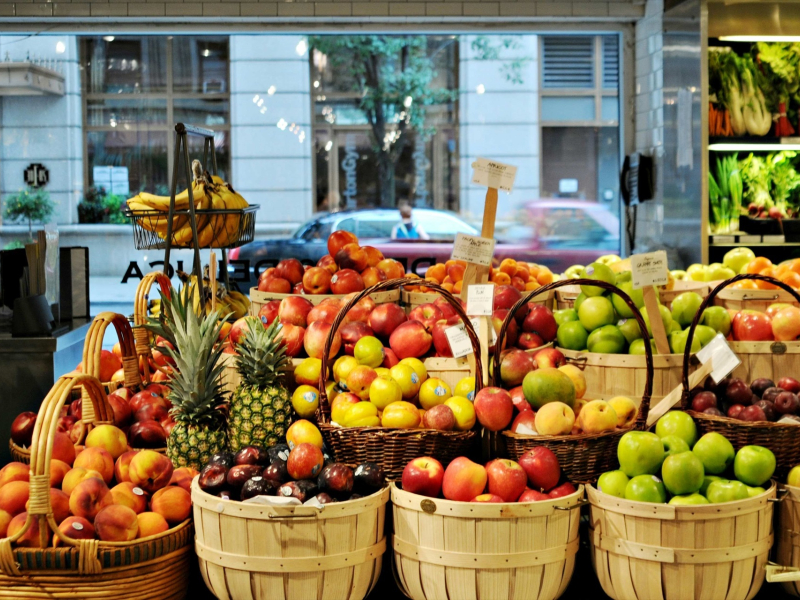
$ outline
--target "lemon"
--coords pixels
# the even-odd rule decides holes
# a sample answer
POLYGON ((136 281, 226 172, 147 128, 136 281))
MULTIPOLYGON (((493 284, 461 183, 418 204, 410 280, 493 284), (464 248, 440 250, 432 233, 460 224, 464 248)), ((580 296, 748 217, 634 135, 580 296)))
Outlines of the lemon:
POLYGON ((454 414, 456 422, 455 429, 461 431, 466 431, 471 429, 475 425, 476 415, 474 407, 471 401, 462 396, 453 396, 443 403, 450 408, 454 414))
POLYGON ((464 397, 471 401, 474 401, 475 391, 475 377, 470 376, 461 379, 456 385, 453 391, 454 396, 459 396, 464 397))
POLYGON ((304 418, 313 416, 319 405, 319 392, 315 387, 308 385, 299 385, 292 396, 291 402, 294 409, 298 416, 304 418))

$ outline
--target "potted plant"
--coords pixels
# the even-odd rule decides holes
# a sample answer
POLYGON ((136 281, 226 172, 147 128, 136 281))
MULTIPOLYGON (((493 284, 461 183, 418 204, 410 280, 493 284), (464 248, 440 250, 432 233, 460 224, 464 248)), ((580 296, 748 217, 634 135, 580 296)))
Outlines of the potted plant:
POLYGON ((16 194, 7 197, 3 214, 4 218, 10 221, 15 221, 20 219, 27 220, 29 228, 29 238, 33 241, 32 230, 32 224, 34 221, 44 224, 48 223, 54 211, 54 204, 51 200, 48 192, 40 188, 29 188, 26 190, 21 190, 16 194))

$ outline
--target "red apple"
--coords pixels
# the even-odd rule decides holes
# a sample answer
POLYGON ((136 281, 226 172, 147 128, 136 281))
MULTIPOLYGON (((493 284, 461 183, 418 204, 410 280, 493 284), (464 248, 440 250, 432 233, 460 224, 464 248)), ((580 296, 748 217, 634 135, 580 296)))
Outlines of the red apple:
POLYGON ((288 280, 292 285, 296 285, 302 281, 304 273, 304 268, 302 264, 298 259, 292 258, 281 260, 276 266, 276 272, 278 277, 288 280))
POLYGON ((485 494, 482 494, 474 498, 469 502, 482 503, 504 503, 505 501, 504 499, 497 495, 489 493, 485 494))
POLYGON ((35 425, 37 416, 36 412, 26 411, 19 414, 14 420, 11 426, 11 437, 15 444, 22 446, 29 447, 31 444, 33 432, 35 425))
POLYGON ((527 477, 525 472, 519 464, 511 460, 505 459, 495 459, 486 464, 486 470, 489 493, 499 496, 506 502, 516 502, 525 489, 527 482, 527 477))
POLYGON ((495 288, 493 303, 493 310, 503 309, 507 310, 514 306, 514 305, 521 297, 520 291, 510 285, 500 285, 495 288))
POLYGON ((454 308, 450 304, 450 303, 441 296, 437 296, 433 304, 439 308, 442 312, 444 319, 448 319, 453 316, 456 316, 457 314, 454 308))
POLYGON ((575 493, 576 489, 572 483, 566 482, 551 490, 548 495, 551 499, 563 497, 568 496, 575 493))
POLYGON ((389 337, 399 325, 407 321, 408 319, 403 309, 395 304, 387 303, 378 305, 372 312, 369 317, 369 325, 378 337, 384 339, 388 339, 389 337))
POLYGON ((351 356, 354 354, 354 347, 358 340, 366 336, 373 336, 374 333, 370 327, 364 323, 359 321, 355 321, 346 323, 340 327, 339 332, 344 347, 345 353, 351 356))
POLYGON ((737 341, 770 341, 774 339, 771 322, 768 316, 764 313, 751 310, 742 310, 735 315, 732 322, 733 339, 737 341))
POLYGON ((307 324, 307 316, 314 306, 308 299, 294 295, 284 298, 280 303, 278 313, 278 318, 282 324, 291 324, 296 326, 305 327, 307 324))
POLYGON ((433 342, 437 355, 441 357, 452 357, 452 352, 446 332, 447 329, 459 323, 460 319, 456 314, 448 319, 439 319, 433 326, 431 333, 433 342))
MULTIPOLYGON (((361 322, 365 324, 368 324, 370 314, 376 307, 376 303, 368 295, 357 302, 347 313, 342 323, 355 322, 361 322)), ((359 292, 354 292, 349 294, 342 299, 342 305, 350 302, 359 292)))
POLYGON ((307 315, 307 323, 310 325, 315 322, 320 321, 328 323, 332 323, 341 308, 341 303, 338 301, 334 303, 322 303, 314 307, 307 315))
POLYGON ((791 377, 782 377, 777 383, 777 387, 790 392, 796 394, 800 393, 800 381, 791 377))
POLYGON ((546 343, 554 340, 557 332, 558 326, 551 310, 543 305, 534 304, 530 305, 530 309, 522 325, 523 332, 537 333, 546 343))
POLYGON ((547 368, 557 368, 566 365, 566 359, 562 352, 555 348, 550 347, 540 350, 534 354, 534 361, 538 369, 547 368))
MULTIPOLYGON (((516 345, 518 337, 518 325, 515 320, 511 320, 506 330, 506 336, 502 347, 507 348, 516 345)), ((492 324, 496 334, 499 334, 501 327, 509 312, 507 309, 494 309, 491 319, 492 319, 492 324)))
POLYGON ((381 366, 385 368, 391 368, 399 363, 399 359, 395 353, 391 348, 384 348, 384 360, 381 366))
POLYGON ((516 346, 522 349, 526 350, 538 348, 544 345, 545 343, 541 336, 536 333, 524 332, 518 335, 516 346))
POLYGON ((525 452, 519 459, 519 463, 525 472, 528 478, 529 487, 546 492, 550 490, 556 486, 561 476, 561 469, 556 455, 548 448, 541 446, 537 446, 525 452))
POLYGON ((450 463, 445 471, 442 483, 442 492, 445 498, 449 500, 466 502, 483 493, 487 482, 486 468, 462 456, 455 459, 450 463))
POLYGON ((526 489, 520 497, 519 496, 518 502, 531 502, 536 501, 551 500, 552 498, 546 494, 536 490, 526 489))
POLYGON ((511 422, 513 415, 513 403, 510 395, 506 390, 496 387, 488 387, 480 390, 476 395, 474 401, 474 405, 476 416, 483 427, 491 431, 499 431, 506 428, 511 422))
POLYGON ((510 394, 515 408, 520 412, 532 412, 532 408, 525 398, 522 386, 518 386, 510 390, 510 394))
POLYGON ((445 470, 439 461, 434 458, 428 457, 421 457, 412 460, 406 465, 402 474, 401 481, 403 490, 412 493, 432 497, 437 497, 441 491, 445 470))
POLYGON ((346 245, 352 243, 358 243, 358 239, 353 233, 343 230, 338 230, 331 233, 328 238, 327 243, 328 252, 330 256, 335 257, 339 250, 346 245))
POLYGON ((512 387, 521 385, 526 374, 536 369, 536 365, 534 361, 533 354, 517 349, 512 349, 503 352, 501 356, 500 376, 504 386, 512 387))
POLYGON ((340 269, 331 277, 331 291, 335 294, 339 294, 343 295, 364 290, 365 286, 359 272, 351 269, 340 269))
POLYGON ((779 341, 785 341, 796 340, 800 334, 800 308, 793 306, 789 306, 779 311, 772 317, 771 324, 775 339, 779 341))
MULTIPOLYGON (((326 341, 332 328, 331 324, 320 321, 318 321, 309 325, 305 333, 304 340, 304 347, 309 357, 316 358, 321 358, 323 354, 326 341)), ((335 357, 341 347, 342 342, 340 333, 337 331, 333 336, 329 354, 329 358, 335 357)))
POLYGON ((766 415, 764 411, 760 406, 756 405, 747 406, 740 412, 739 419, 745 421, 766 421, 767 419, 766 415))
POLYGON ((394 352, 401 360, 410 357, 420 358, 428 352, 432 344, 432 337, 421 323, 417 321, 406 321, 395 328, 389 338, 389 345, 394 352))
POLYGON ((436 322, 444 317, 442 312, 434 303, 427 303, 418 306, 411 310, 408 317, 409 320, 416 320, 422 323, 426 330, 431 331, 433 326, 436 322))
POLYGON ((265 304, 260 308, 257 316, 265 327, 269 325, 278 317, 278 313, 281 302, 280 300, 271 300, 265 304))
POLYGON ((535 414, 531 409, 523 411, 518 414, 513 421, 510 427, 511 431, 518 434, 531 435, 536 435, 535 420, 535 414))
POLYGON ((717 407, 717 397, 713 392, 707 391, 702 391, 695 395, 691 402, 692 410, 699 412, 703 412, 706 408, 717 407))
POLYGON ((744 410, 745 406, 740 404, 734 404, 729 407, 727 413, 727 417, 735 419, 739 419, 742 411, 744 410))

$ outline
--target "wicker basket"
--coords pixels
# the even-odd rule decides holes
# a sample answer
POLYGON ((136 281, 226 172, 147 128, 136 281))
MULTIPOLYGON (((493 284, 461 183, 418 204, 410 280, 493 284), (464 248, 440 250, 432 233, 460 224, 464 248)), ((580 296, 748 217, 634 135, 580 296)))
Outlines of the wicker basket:
POLYGON ((749 499, 721 504, 682 506, 628 501, 602 493, 587 485, 587 493, 590 504, 590 524, 589 535, 594 569, 605 593, 615 600, 650 600, 657 598, 681 600, 695 598, 742 600, 753 598, 761 587, 772 542, 772 501, 777 493, 774 484, 765 492, 749 499))
MULTIPOLYGON (((159 287, 164 295, 169 299, 172 289, 170 279, 162 272, 157 271, 146 274, 137 287, 134 308, 134 327, 133 331, 136 354, 138 358, 140 371, 143 376, 143 381, 147 384, 152 381, 151 364, 152 353, 151 348, 153 340, 153 336, 144 326, 147 322, 148 302, 150 298, 150 292, 154 283, 158 283, 159 287)), ((152 365, 158 370, 166 374, 166 370, 156 365, 152 365)))
POLYGON ((269 598, 281 598, 285 600, 312 600, 316 599, 361 600, 373 589, 379 577, 386 544, 384 533, 385 509, 389 496, 389 488, 361 499, 324 505, 322 509, 310 507, 275 507, 224 500, 200 491, 196 477, 192 484, 192 497, 195 520, 197 524, 195 546, 204 582, 218 598, 230 600, 257 600, 269 598))
POLYGON ((60 532, 53 518, 49 489, 49 468, 57 422, 62 406, 69 402, 74 388, 82 386, 84 432, 88 432, 94 425, 110 421, 111 410, 100 382, 90 375, 81 374, 74 377, 66 376, 59 379, 42 403, 33 434, 28 518, 22 529, 12 537, 0 539, 0 598, 27 599, 56 598, 111 598, 129 600, 152 599, 177 600, 185 597, 188 585, 191 544, 193 533, 190 519, 164 533, 130 542, 105 542, 94 540, 74 540, 60 532), (40 548, 17 548, 12 545, 34 524, 38 520, 40 548), (62 546, 51 548, 53 534, 58 537, 62 546))
POLYGON ((784 591, 791 595, 800 597, 800 487, 781 485, 779 489, 780 499, 775 520, 775 540, 774 557, 775 565, 768 565, 766 577, 768 582, 781 583, 784 591))
MULTIPOLYGON (((603 472, 616 468, 616 448, 619 440, 627 430, 618 429, 598 434, 587 434, 556 436, 526 435, 506 431, 502 432, 508 455, 516 461, 528 450, 536 446, 546 446, 556 454, 563 471, 572 482, 586 483, 596 480, 603 472)), ((654 369, 654 358, 643 318, 633 302, 626 294, 614 286, 601 281, 575 279, 554 282, 523 296, 510 310, 498 334, 497 346, 502 347, 510 321, 515 318, 515 313, 540 292, 544 293, 564 286, 588 284, 601 287, 617 294, 631 309, 645 337, 645 357, 639 357, 646 363, 642 379, 635 378, 634 383, 643 388, 638 414, 633 429, 645 429, 653 389, 654 369)), ((500 357, 498 353, 494 357, 493 373, 500 373, 500 357)))
MULTIPOLYGON (((288 294, 265 292, 259 291, 256 286, 250 289, 250 315, 257 316, 262 307, 269 302, 273 300, 283 300, 284 298, 297 294, 288 294)), ((395 289, 384 292, 377 292, 369 295, 376 304, 393 303, 399 303, 400 299, 400 289, 395 289)), ((324 294, 303 294, 302 297, 310 301, 313 305, 317 305, 326 299, 344 299, 346 295, 324 294)))
MULTIPOLYGON (((718 294, 727 286, 737 281, 749 279, 766 281, 781 288, 800 301, 800 296, 787 285, 773 278, 754 274, 742 274, 721 283, 711 291, 699 308, 689 329, 686 345, 687 351, 684 355, 683 389, 681 400, 682 408, 693 417, 701 434, 714 431, 726 436, 737 450, 746 445, 759 445, 767 447, 775 454, 777 463, 776 477, 783 478, 791 468, 800 462, 800 432, 797 425, 765 421, 743 421, 726 417, 709 415, 690 410, 690 389, 688 381, 690 358, 688 351, 691 347, 695 330, 705 308, 713 303, 718 294)), ((792 363, 791 373, 795 373, 797 369, 796 363, 792 363)))
MULTIPOLYGON (((715 304, 736 311, 748 309, 765 312, 769 306, 775 303, 785 303, 800 306, 794 289, 784 284, 780 289, 766 290, 758 289, 754 290, 750 289, 728 289, 722 290, 716 295, 715 304)), ((739 280, 737 276, 727 281, 739 280)))
POLYGON ((572 577, 579 540, 578 536, 581 500, 584 493, 582 486, 573 494, 554 500, 524 503, 468 503, 428 498, 403 491, 392 484, 393 521, 394 533, 393 540, 395 575, 399 587, 411 600, 464 600, 468 598, 535 600, 553 600, 563 593, 572 577))
MULTIPOLYGON (((436 293, 412 292, 401 290, 400 303, 404 310, 408 313, 415 308, 423 304, 432 303, 440 296, 436 293)), ((555 292, 550 292, 536 298, 532 303, 543 305, 551 309, 554 305, 555 292)))
MULTIPOLYGON (((398 479, 409 460, 422 456, 433 456, 446 465, 455 457, 468 454, 477 438, 476 431, 442 431, 427 429, 399 429, 380 427, 338 427, 330 424, 330 408, 325 388, 329 354, 334 335, 349 310, 365 296, 379 292, 394 290, 417 281, 411 277, 381 282, 355 296, 342 307, 334 320, 323 351, 320 386, 320 406, 318 412, 318 421, 322 435, 335 460, 353 466, 365 462, 375 462, 381 465, 389 479, 398 479)), ((466 325, 466 331, 471 341, 474 352, 476 392, 483 387, 479 340, 460 302, 452 294, 431 282, 428 287, 435 289, 445 298, 466 325)), ((463 362, 458 369, 462 374, 463 362)))
MULTIPOLYGON (((140 387, 141 382, 136 353, 133 334, 128 320, 122 315, 111 312, 103 312, 96 316, 87 333, 83 350, 83 372, 98 377, 100 373, 100 363, 103 340, 107 327, 113 324, 118 336, 123 355, 122 360, 125 378, 121 385, 119 382, 107 382, 102 384, 106 393, 113 391, 122 386, 135 390, 140 387)), ((17 445, 12 440, 9 447, 13 460, 27 464, 30 463, 31 450, 17 445)), ((84 401, 82 406, 87 405, 86 394, 77 386, 73 392, 73 400, 82 397, 84 401)), ((89 422, 84 415, 83 422, 89 422)), ((109 421, 113 422, 113 414, 109 421)))

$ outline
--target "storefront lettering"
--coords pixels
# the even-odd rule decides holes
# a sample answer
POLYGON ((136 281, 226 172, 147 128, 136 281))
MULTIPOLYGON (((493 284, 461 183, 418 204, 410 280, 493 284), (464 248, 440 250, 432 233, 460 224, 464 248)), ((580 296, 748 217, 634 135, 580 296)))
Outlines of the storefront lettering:
POLYGON ((428 206, 427 172, 430 168, 430 161, 426 154, 426 144, 422 136, 417 136, 414 152, 412 156, 414 161, 416 185, 415 186, 415 199, 414 204, 417 206, 428 206))
POLYGON ((357 165, 358 153, 356 149, 356 139, 355 134, 350 133, 345 135, 345 157, 341 164, 342 169, 345 175, 345 188, 343 192, 346 202, 347 208, 353 208, 356 206, 357 186, 357 165))

